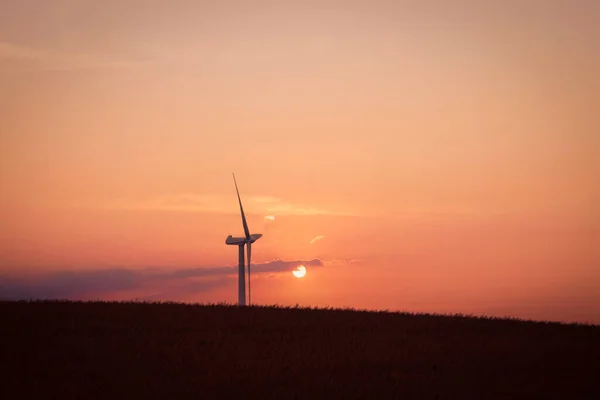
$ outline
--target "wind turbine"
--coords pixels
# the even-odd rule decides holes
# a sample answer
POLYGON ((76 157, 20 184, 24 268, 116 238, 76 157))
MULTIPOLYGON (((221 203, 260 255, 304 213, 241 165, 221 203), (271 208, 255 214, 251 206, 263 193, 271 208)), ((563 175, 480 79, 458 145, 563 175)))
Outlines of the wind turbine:
POLYGON ((238 245, 238 304, 244 307, 246 298, 245 293, 245 278, 244 247, 247 243, 248 275, 248 303, 251 304, 250 276, 251 262, 251 244, 260 238, 263 234, 250 234, 250 232, 246 220, 236 180, 234 175, 232 173, 236 190, 241 213, 242 220, 245 236, 243 237, 233 237, 229 235, 226 240, 226 245, 238 245))

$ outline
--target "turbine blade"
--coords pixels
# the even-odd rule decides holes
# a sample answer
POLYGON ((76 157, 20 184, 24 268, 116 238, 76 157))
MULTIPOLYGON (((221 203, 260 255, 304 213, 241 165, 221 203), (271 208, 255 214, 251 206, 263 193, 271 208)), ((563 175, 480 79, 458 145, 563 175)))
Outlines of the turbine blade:
POLYGON ((243 226, 246 238, 248 241, 250 238, 250 234, 248 226, 246 220, 239 192, 234 173, 233 176, 234 182, 236 189, 237 194, 241 213, 243 226))
POLYGON ((248 272, 248 304, 251 305, 251 242, 247 242, 247 252, 248 272))

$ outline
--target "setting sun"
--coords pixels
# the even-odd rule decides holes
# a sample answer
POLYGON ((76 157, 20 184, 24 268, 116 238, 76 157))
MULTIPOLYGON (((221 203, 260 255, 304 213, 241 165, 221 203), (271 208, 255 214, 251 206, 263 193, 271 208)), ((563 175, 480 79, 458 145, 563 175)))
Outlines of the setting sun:
POLYGON ((292 273, 296 278, 303 278, 306 274, 306 269, 304 265, 300 265, 293 270, 292 273))

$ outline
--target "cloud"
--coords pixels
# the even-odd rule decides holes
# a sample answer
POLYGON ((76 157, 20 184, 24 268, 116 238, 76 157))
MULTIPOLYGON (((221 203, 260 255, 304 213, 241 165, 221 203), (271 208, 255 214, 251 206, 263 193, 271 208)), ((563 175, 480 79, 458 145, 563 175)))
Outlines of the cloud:
MULTIPOLYGON (((233 267, 214 267, 192 268, 173 270, 150 268, 137 270, 122 268, 100 270, 60 271, 41 273, 34 278, 30 276, 0 275, 0 300, 39 299, 83 299, 93 296, 104 296, 121 292, 140 290, 160 293, 145 298, 173 295, 179 296, 197 293, 204 293, 234 282, 237 275, 237 266, 233 267)), ((324 263, 320 259, 287 261, 276 260, 252 265, 252 273, 257 274, 264 274, 268 276, 281 272, 290 271, 298 265, 304 265, 308 267, 323 267, 324 263)))
POLYGON ((5 42, 0 42, 0 63, 17 62, 21 71, 24 63, 33 69, 51 71, 63 71, 83 69, 110 68, 127 67, 144 63, 140 61, 127 61, 119 59, 112 55, 97 54, 91 53, 61 53, 5 42))
POLYGON ((322 261, 318 259, 314 259, 312 260, 305 260, 287 261, 277 260, 266 263, 254 265, 252 267, 252 271, 261 272, 279 272, 290 271, 294 268, 299 265, 303 265, 307 267, 323 267, 324 265, 322 261))
POLYGON ((339 266, 356 265, 361 263, 362 261, 359 259, 332 259, 324 261, 324 266, 339 266))
POLYGON ((310 246, 311 245, 318 241, 323 239, 325 237, 322 235, 317 235, 319 236, 316 236, 312 239, 309 241, 310 246))
POLYGON ((275 214, 284 215, 336 215, 337 213, 329 210, 323 209, 316 207, 305 206, 299 205, 286 201, 280 199, 276 199, 278 200, 268 204, 267 211, 275 214))
MULTIPOLYGON (((290 261, 276 260, 263 263, 252 264, 252 272, 257 273, 272 273, 290 271, 298 265, 304 265, 307 267, 321 267, 324 265, 322 261, 318 259, 314 259, 312 260, 300 260, 290 261)), ((177 270, 162 276, 165 278, 178 278, 205 277, 219 275, 224 275, 228 274, 232 275, 237 274, 237 266, 233 266, 231 267, 192 268, 177 270)))
POLYGON ((8 300, 35 298, 68 298, 91 292, 112 292, 140 288, 144 280, 140 271, 121 269, 107 269, 105 270, 79 271, 59 271, 43 274, 35 278, 23 277, 2 277, 0 287, 0 299, 10 299, 8 300))
MULTIPOLYGON (((202 212, 232 214, 237 214, 239 210, 235 196, 228 195, 185 193, 169 193, 143 199, 122 198, 106 202, 84 205, 87 206, 114 209, 147 210, 179 211, 186 212, 202 212)), ((350 216, 358 214, 344 211, 334 211, 311 205, 297 204, 277 197, 257 195, 250 195, 242 198, 246 215, 267 215, 266 220, 273 220, 276 214, 282 216, 305 215, 327 215, 350 216)))
POLYGON ((270 221, 274 221, 275 220, 275 216, 273 215, 268 215, 264 217, 264 220, 270 221))

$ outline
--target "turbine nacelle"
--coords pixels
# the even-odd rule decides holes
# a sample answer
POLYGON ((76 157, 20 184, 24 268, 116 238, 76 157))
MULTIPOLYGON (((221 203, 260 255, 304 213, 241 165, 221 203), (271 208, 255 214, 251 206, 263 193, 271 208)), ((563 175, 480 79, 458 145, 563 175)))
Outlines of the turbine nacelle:
POLYGON ((226 238, 226 242, 224 242, 228 245, 244 245, 246 242, 246 238, 244 237, 232 237, 232 235, 230 235, 226 238))
POLYGON ((253 243, 261 237, 262 237, 262 234, 251 234, 249 240, 245 237, 234 237, 231 235, 228 236, 225 243, 228 245, 243 245, 247 243, 253 243))

